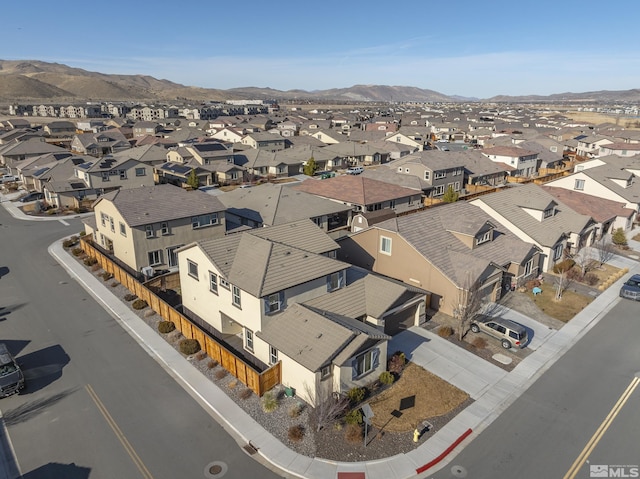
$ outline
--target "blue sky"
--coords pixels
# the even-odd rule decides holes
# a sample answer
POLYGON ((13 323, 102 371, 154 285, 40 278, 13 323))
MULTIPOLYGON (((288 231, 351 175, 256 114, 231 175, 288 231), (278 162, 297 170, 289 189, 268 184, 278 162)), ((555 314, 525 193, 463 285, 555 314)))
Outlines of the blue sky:
POLYGON ((151 2, 146 0, 97 2, 70 0, 59 2, 37 0, 4 2, 3 8, 3 40, 0 44, 0 60, 43 60, 104 73, 149 75, 187 85, 223 89, 249 86, 308 90, 342 88, 358 84, 415 86, 451 95, 485 98, 500 94, 522 95, 640 88, 640 38, 637 34, 638 2, 613 0, 602 2, 566 0, 526 2, 497 0, 445 2, 369 2, 349 1, 297 2, 286 0, 271 2, 247 0, 238 3, 214 1, 151 2))

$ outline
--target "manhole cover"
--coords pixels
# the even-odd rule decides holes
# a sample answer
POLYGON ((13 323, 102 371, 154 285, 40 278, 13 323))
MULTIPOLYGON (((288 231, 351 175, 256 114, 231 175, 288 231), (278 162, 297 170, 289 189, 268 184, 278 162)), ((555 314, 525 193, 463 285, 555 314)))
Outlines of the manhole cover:
POLYGON ((205 467, 204 474, 205 478, 212 479, 217 479, 221 478, 225 475, 228 470, 228 466, 224 462, 216 461, 209 464, 205 467))
POLYGON ((491 357, 496 361, 506 365, 510 364, 512 362, 512 358, 500 353, 495 354, 491 357))
POLYGON ((457 465, 456 465, 451 468, 451 472, 453 476, 459 478, 463 478, 467 477, 467 471, 464 467, 457 465))

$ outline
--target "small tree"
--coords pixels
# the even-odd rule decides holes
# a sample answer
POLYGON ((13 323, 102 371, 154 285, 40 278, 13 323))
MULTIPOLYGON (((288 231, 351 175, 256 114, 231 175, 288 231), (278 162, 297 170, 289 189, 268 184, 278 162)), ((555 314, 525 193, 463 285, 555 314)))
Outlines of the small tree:
POLYGON ((613 244, 610 239, 603 234, 597 242, 596 241, 595 247, 597 251, 598 257, 599 262, 601 267, 610 260, 612 259, 615 253, 615 248, 613 244))
POLYGON ((624 230, 621 228, 617 228, 614 232, 612 236, 612 242, 617 246, 626 246, 627 244, 627 239, 624 230))
POLYGON ((443 201, 447 203, 452 203, 457 201, 459 197, 459 193, 455 191, 451 185, 449 185, 446 190, 442 198, 443 201))
POLYGON ((320 386, 317 391, 314 391, 312 386, 305 382, 305 392, 309 399, 315 397, 315 405, 312 416, 315 423, 316 432, 328 426, 345 413, 349 406, 349 400, 346 396, 340 395, 333 395, 329 386, 320 386))
POLYGON ((315 160, 313 156, 304 164, 303 171, 305 175, 309 176, 313 176, 319 168, 319 167, 315 160))
POLYGON ((583 278, 589 271, 593 269, 595 262, 592 256, 592 250, 583 246, 573 257, 575 263, 580 269, 580 278, 583 278))
POLYGON ((477 280, 473 280, 470 273, 467 273, 462 285, 458 290, 453 305, 453 316, 459 322, 458 339, 462 340, 467 332, 469 325, 480 309, 482 305, 482 299, 480 295, 480 285, 477 280))
POLYGON ((199 179, 196 173, 196 169, 192 169, 187 180, 187 185, 194 190, 199 188, 199 179))

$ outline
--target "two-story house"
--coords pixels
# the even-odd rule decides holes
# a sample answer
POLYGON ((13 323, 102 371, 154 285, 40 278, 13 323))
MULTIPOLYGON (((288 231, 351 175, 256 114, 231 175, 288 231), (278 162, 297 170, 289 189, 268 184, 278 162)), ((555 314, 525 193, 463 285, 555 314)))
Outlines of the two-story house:
POLYGON ((165 184, 148 187, 115 190, 100 197, 93 205, 95 216, 85 222, 85 231, 93 236, 96 244, 114 256, 122 264, 126 265, 134 272, 161 270, 178 267, 176 250, 183 245, 200 240, 225 236, 225 207, 217 198, 200 191, 188 191, 172 185, 165 184))
POLYGON ((538 171, 538 153, 514 146, 496 146, 482 150, 482 154, 497 163, 505 164, 510 176, 518 176, 531 177, 538 171))

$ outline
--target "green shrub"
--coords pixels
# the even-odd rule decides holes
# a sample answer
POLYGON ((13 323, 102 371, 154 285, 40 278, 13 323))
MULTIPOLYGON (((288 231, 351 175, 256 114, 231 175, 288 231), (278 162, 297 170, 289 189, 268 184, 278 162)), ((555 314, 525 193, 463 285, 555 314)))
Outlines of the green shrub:
POLYGON ((347 392, 347 396, 352 404, 357 404, 363 401, 365 397, 366 393, 366 389, 362 387, 353 387, 347 392))
POLYGON ((363 423, 363 418, 362 413, 360 409, 354 409, 345 415, 345 423, 349 425, 353 425, 354 424, 359 425, 363 423))
POLYGON ((270 413, 276 410, 278 406, 278 399, 272 391, 267 391, 262 398, 262 408, 265 413, 270 413))
POLYGON ((80 231, 79 234, 80 237, 84 237, 86 234, 86 232, 84 231, 80 231))
POLYGON ((447 338, 453 335, 454 332, 452 327, 450 326, 440 326, 438 330, 438 334, 440 337, 447 338))
POLYGON ((553 268, 553 272, 557 274, 559 274, 563 272, 566 272, 571 269, 575 266, 575 261, 569 258, 555 264, 553 268))
POLYGON ((148 306, 148 303, 144 300, 139 298, 132 302, 132 308, 136 310, 140 310, 143 309, 148 306))
POLYGON ((392 385, 395 379, 394 375, 390 372, 388 371, 384 371, 380 374, 379 379, 380 383, 384 385, 392 385))
POLYGON ((165 334, 175 330, 175 324, 171 321, 160 321, 157 327, 159 332, 163 334, 165 334))
POLYGON ((75 241, 71 238, 63 241, 63 247, 65 248, 69 248, 76 245, 78 241, 76 239, 75 241))
POLYGON ((131 293, 127 293, 124 297, 125 300, 128 301, 132 301, 136 299, 137 299, 137 295, 131 293))
POLYGON ((298 442, 303 439, 304 435, 304 427, 301 425, 295 425, 288 428, 288 438, 293 442, 298 442))
POLYGON ((197 353, 201 349, 199 342, 195 339, 182 339, 179 343, 179 348, 180 352, 186 355, 191 355, 197 353))
POLYGON ((622 228, 618 228, 613 232, 612 237, 612 241, 615 245, 619 246, 623 246, 627 245, 627 239, 624 231, 622 228))
POLYGON ((79 256, 84 253, 83 252, 82 248, 78 247, 76 247, 72 249, 72 254, 77 257, 78 256, 79 256))

